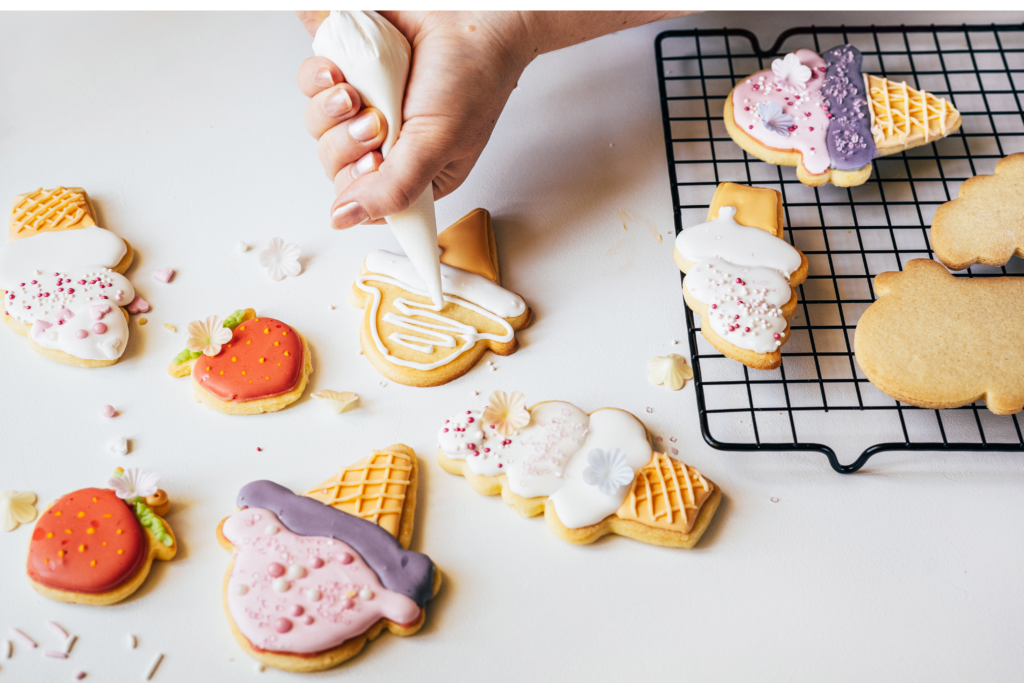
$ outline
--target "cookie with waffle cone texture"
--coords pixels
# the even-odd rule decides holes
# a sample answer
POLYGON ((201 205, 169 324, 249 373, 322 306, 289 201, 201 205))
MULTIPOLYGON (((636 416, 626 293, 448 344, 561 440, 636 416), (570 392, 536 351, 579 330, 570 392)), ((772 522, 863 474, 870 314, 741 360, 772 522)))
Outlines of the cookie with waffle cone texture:
POLYGON ((771 370, 781 366, 781 348, 790 338, 789 320, 795 315, 798 301, 796 287, 805 281, 808 271, 807 257, 783 239, 783 208, 781 195, 777 190, 722 183, 717 188, 709 208, 708 222, 684 229, 677 235, 673 256, 676 264, 684 272, 683 293, 687 305, 701 317, 701 333, 709 343, 726 356, 754 369, 771 370))
POLYGON ((655 545, 692 549, 705 532, 722 498, 719 488, 696 469, 652 448, 644 425, 633 414, 614 408, 602 408, 588 414, 567 401, 546 401, 527 408, 523 393, 494 391, 485 410, 462 409, 444 421, 438 430, 439 463, 446 472, 463 476, 474 490, 485 495, 498 495, 521 515, 529 517, 543 514, 549 528, 563 540, 585 545, 611 533, 655 545))
POLYGON ((1024 257, 1024 153, 1016 153, 1001 159, 996 166, 994 175, 980 175, 969 179, 960 186, 958 198, 941 205, 934 216, 930 234, 931 245, 938 260, 952 270, 961 270, 977 264, 988 266, 1004 266, 1013 256, 1024 257))
POLYGON ((860 317, 853 340, 857 363, 874 386, 894 399, 915 406, 932 409, 955 408, 985 399, 988 409, 999 416, 1017 413, 1024 407, 1024 311, 1019 304, 1024 294, 1024 277, 956 278, 940 264, 928 259, 909 260, 903 272, 885 272, 875 277, 874 290, 878 298, 860 317))
POLYGON ((380 250, 369 254, 350 294, 351 305, 365 310, 359 335, 363 353, 381 374, 398 383, 415 386, 437 386, 458 378, 470 370, 488 350, 500 355, 509 355, 519 347, 515 332, 530 324, 532 313, 522 298, 501 286, 496 244, 489 213, 483 209, 475 209, 438 235, 444 303, 442 310, 436 310, 411 262, 403 255, 380 250))
POLYGON ((217 530, 218 541, 233 554, 223 585, 224 605, 235 638, 249 655, 268 666, 288 671, 309 672, 328 669, 349 660, 385 630, 404 637, 418 632, 426 618, 425 605, 440 590, 441 574, 426 555, 408 550, 413 532, 419 467, 413 449, 398 443, 353 464, 301 496, 271 481, 254 481, 241 488, 236 503, 240 511, 222 521, 217 530), (266 554, 267 546, 274 546, 274 554, 266 554))
POLYGON ((254 309, 239 309, 223 320, 216 315, 189 324, 187 348, 173 359, 167 371, 173 378, 191 376, 194 400, 225 414, 251 415, 278 411, 293 403, 302 396, 313 370, 311 355, 306 339, 288 324, 272 318, 256 317, 254 309))
POLYGON ((960 114, 947 100, 900 82, 862 73, 862 53, 850 45, 841 45, 821 54, 803 48, 773 61, 771 69, 755 73, 735 86, 724 103, 724 123, 732 139, 748 153, 771 164, 796 167, 797 178, 806 185, 818 186, 830 183, 844 187, 860 185, 870 177, 873 159, 939 140, 955 132, 961 125, 960 114))
POLYGON ((117 468, 108 483, 109 488, 84 488, 60 497, 41 514, 36 522, 29 548, 27 571, 32 588, 48 599, 61 602, 91 605, 107 605, 119 602, 134 594, 146 580, 154 560, 172 560, 178 550, 174 533, 164 518, 171 506, 167 494, 157 487, 159 475, 133 468, 117 468))
POLYGON ((127 306, 136 298, 133 286, 123 275, 133 261, 133 250, 127 242, 97 224, 95 210, 83 188, 40 189, 16 196, 9 221, 8 244, 0 246, 0 307, 6 327, 26 337, 30 348, 45 357, 61 363, 83 367, 105 367, 117 363, 126 349, 129 333, 127 306))

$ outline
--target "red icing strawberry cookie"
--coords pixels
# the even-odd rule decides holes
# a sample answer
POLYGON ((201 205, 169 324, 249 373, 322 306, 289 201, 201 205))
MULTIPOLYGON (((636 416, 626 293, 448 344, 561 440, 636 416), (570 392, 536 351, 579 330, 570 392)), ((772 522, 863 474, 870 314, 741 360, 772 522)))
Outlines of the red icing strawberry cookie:
POLYGON ((293 328, 281 321, 270 318, 257 318, 253 309, 238 310, 223 321, 217 316, 190 323, 187 349, 174 359, 167 371, 174 377, 191 376, 195 400, 227 414, 256 414, 280 410, 295 401, 302 395, 312 370, 311 354, 304 338, 293 328))
POLYGON ((109 482, 111 488, 85 488, 65 495, 53 502, 37 520, 29 547, 27 571, 32 587, 45 597, 62 602, 103 605, 119 602, 134 593, 147 578, 153 559, 170 560, 176 555, 177 547, 173 532, 162 516, 170 509, 166 492, 155 487, 160 476, 133 468, 126 471, 118 468, 109 482))

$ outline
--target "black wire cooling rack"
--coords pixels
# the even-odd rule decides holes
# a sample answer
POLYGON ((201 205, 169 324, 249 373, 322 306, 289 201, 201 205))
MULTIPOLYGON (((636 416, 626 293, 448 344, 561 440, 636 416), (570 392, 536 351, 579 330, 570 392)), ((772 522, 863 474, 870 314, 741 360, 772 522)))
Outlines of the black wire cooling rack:
MULTIPOLYGON (((977 174, 993 174, 996 162, 1007 154, 1024 151, 1024 24, 1008 25, 795 28, 784 33, 765 51, 752 32, 732 29, 673 31, 660 34, 655 42, 661 103, 677 232, 706 219, 707 207, 718 183, 728 181, 777 189, 783 194, 788 239, 805 253, 811 266, 807 280, 799 289, 800 306, 778 371, 754 371, 724 357, 701 337, 699 317, 685 310, 702 435, 713 448, 734 451, 807 451, 823 453, 837 473, 855 472, 881 451, 1024 451, 1024 438, 1018 416, 995 417, 981 403, 945 411, 919 409, 892 400, 871 385, 857 366, 853 352, 853 335, 860 315, 874 299, 873 277, 883 271, 900 270, 910 258, 933 258, 927 232, 939 205, 956 197, 961 182, 977 174), (958 133, 932 144, 875 160, 871 179, 859 188, 805 187, 796 178, 795 169, 770 165, 744 153, 729 137, 722 122, 723 101, 736 81, 770 66, 772 59, 805 46, 821 52, 846 42, 862 50, 865 72, 897 80, 949 99, 963 116, 958 133), (849 464, 841 464, 836 447, 847 459, 860 452, 849 464)), ((972 267, 957 276, 1024 275, 1020 260, 1002 268, 972 267)))

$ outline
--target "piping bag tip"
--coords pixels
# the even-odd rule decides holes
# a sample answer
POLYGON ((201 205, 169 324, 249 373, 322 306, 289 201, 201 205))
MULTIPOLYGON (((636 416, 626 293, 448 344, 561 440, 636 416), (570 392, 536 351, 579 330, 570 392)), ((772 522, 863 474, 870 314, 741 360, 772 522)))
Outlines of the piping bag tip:
POLYGON ((386 218, 387 222, 403 251, 413 265, 434 305, 435 310, 441 310, 444 305, 442 290, 439 254, 432 186, 428 186, 409 208, 386 218))

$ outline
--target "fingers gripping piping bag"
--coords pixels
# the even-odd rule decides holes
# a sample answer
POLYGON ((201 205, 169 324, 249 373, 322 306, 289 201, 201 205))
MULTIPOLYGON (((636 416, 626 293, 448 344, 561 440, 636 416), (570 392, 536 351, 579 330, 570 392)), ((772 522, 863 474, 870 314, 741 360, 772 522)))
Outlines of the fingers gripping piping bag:
MULTIPOLYGON (((402 106, 411 57, 411 48, 406 38, 391 24, 375 12, 333 10, 318 28, 313 41, 314 53, 335 63, 348 81, 360 94, 365 104, 379 109, 387 120, 388 134, 380 149, 385 159, 399 137, 402 121, 402 106)), ((432 184, 405 210, 385 218, 401 247, 414 266, 437 310, 443 308, 439 254, 432 184)))

